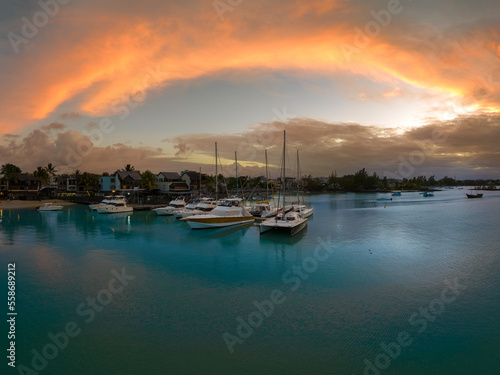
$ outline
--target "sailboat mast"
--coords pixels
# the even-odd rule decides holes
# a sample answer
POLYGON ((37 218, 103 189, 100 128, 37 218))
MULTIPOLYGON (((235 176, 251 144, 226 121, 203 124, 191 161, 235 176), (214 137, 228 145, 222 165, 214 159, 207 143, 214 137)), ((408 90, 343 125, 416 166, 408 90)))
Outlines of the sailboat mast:
POLYGON ((285 207, 286 187, 286 132, 284 129, 284 134, 283 153, 283 207, 282 211, 283 215, 283 221, 285 218, 285 207))
POLYGON ((218 198, 218 171, 217 146, 217 142, 215 142, 215 165, 216 167, 215 172, 216 176, 215 185, 215 199, 217 202, 218 198))
POLYGON ((268 200, 269 199, 268 194, 268 163, 267 152, 267 148, 265 151, 265 156, 266 168, 265 172, 266 180, 266 200, 268 200))
POLYGON ((299 191, 300 186, 299 183, 300 179, 299 174, 299 150, 297 150, 297 199, 299 202, 300 204, 299 191))
POLYGON ((236 197, 239 197, 239 193, 238 176, 238 168, 237 157, 237 153, 235 150, 235 155, 236 171, 236 186, 237 192, 236 197))
POLYGON ((201 197, 201 166, 199 169, 199 197, 201 197))

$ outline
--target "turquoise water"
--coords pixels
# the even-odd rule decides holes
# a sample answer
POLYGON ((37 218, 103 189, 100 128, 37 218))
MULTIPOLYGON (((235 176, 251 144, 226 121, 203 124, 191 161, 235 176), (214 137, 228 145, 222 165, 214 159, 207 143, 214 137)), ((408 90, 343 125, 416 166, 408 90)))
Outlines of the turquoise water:
MULTIPOLYGON (((256 226, 209 231, 191 231, 185 223, 146 212, 136 212, 132 215, 105 216, 89 212, 86 207, 67 207, 61 212, 38 212, 34 210, 1 211, 0 236, 1 283, 7 284, 7 263, 16 262, 16 364, 31 367, 33 349, 41 353, 50 340, 47 334, 63 332, 68 322, 75 322, 79 330, 39 374, 397 374, 500 374, 500 263, 498 219, 500 192, 486 192, 484 199, 466 200, 464 190, 448 190, 426 199, 417 193, 406 193, 390 202, 375 202, 377 195, 312 195, 308 199, 316 211, 305 231, 292 239, 270 233, 260 237, 256 226), (110 292, 109 282, 124 270, 132 280, 111 284, 115 290, 122 286, 121 292, 110 292), (264 310, 268 316, 262 315, 253 302, 273 299, 276 303, 264 310), (89 308, 87 299, 97 297, 107 305, 89 308), (391 347, 393 359, 385 354, 381 342, 391 347), (227 332, 233 345, 231 354, 223 335, 227 332), (236 336, 241 319, 246 322, 240 332, 244 338, 236 336), (457 285, 452 292, 444 281, 457 285), (255 329, 247 325, 250 313, 255 329), (400 339, 399 349, 391 344, 400 339)), ((6 365, 6 358, 1 373, 19 373, 6 365)), ((8 327, 4 325, 6 349, 8 327)))

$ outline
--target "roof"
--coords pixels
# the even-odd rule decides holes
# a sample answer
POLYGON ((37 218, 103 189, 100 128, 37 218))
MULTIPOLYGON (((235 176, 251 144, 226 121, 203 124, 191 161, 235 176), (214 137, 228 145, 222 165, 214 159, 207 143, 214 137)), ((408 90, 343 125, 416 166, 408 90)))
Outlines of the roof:
MULTIPOLYGON (((200 178, 200 174, 199 172, 191 171, 184 171, 183 173, 182 171, 182 176, 185 175, 186 175, 192 180, 199 180, 200 178)), ((201 179, 204 180, 206 179, 207 175, 205 174, 201 174, 201 179)))
POLYGON ((26 182, 31 181, 39 181, 40 179, 40 178, 29 175, 31 174, 24 173, 20 173, 16 175, 17 180, 20 181, 26 182))
POLYGON ((171 180, 180 180, 181 178, 181 176, 176 172, 161 172, 156 176, 163 175, 164 178, 171 180))
POLYGON ((139 181, 143 180, 142 179, 138 171, 118 171, 116 174, 119 179, 122 180, 126 178, 126 177, 130 177, 135 180, 139 181))

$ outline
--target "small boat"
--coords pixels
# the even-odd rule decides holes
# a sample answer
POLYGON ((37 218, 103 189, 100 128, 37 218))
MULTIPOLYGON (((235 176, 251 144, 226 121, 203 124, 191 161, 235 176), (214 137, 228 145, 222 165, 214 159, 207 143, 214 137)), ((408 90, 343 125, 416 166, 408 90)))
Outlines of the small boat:
POLYGON ((96 209, 99 214, 108 214, 125 213, 132 212, 134 208, 127 206, 125 200, 121 199, 114 199, 116 200, 111 200, 108 204, 104 205, 101 206, 96 209))
POLYGON ((218 205, 207 214, 195 215, 189 216, 181 219, 181 221, 186 221, 192 229, 202 229, 219 228, 240 225, 254 222, 254 217, 243 207, 238 205, 241 199, 225 199, 220 201, 218 205))
POLYGON ((483 196, 483 194, 466 194, 467 198, 471 199, 478 198, 482 198, 483 196))
POLYGON ((376 201, 392 201, 392 198, 377 198, 376 201))
POLYGON ((431 192, 425 192, 423 195, 423 197, 432 197, 435 195, 431 192))
POLYGON ((170 202, 168 206, 154 209, 153 211, 155 211, 158 216, 163 216, 174 215, 174 213, 181 210, 185 208, 186 204, 186 203, 183 198, 178 198, 180 199, 173 200, 170 202))
POLYGON ((400 191, 392 191, 391 194, 393 196, 401 196, 402 192, 400 191))
POLYGON ((54 203, 45 203, 44 206, 38 207, 37 208, 38 211, 61 211, 63 208, 63 206, 55 205, 52 204, 54 203))

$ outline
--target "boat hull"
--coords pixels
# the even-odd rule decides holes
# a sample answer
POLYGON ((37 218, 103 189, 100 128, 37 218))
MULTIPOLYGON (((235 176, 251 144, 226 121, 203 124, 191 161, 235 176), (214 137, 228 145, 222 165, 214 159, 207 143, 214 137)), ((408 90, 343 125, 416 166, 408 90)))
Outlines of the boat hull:
POLYGON ((266 223, 262 223, 259 228, 260 235, 273 230, 284 233, 288 234, 293 237, 301 231, 307 226, 307 220, 303 219, 299 224, 293 226, 291 225, 283 225, 285 224, 289 224, 285 222, 284 224, 278 220, 271 222, 266 223))
POLYGON ((467 196, 467 198, 472 199, 482 198, 483 196, 483 194, 466 194, 467 196))
POLYGON ((189 225, 192 229, 202 229, 219 228, 232 226, 245 224, 254 222, 254 218, 244 217, 231 217, 209 218, 199 218, 194 217, 187 219, 183 219, 183 221, 187 221, 189 225))

